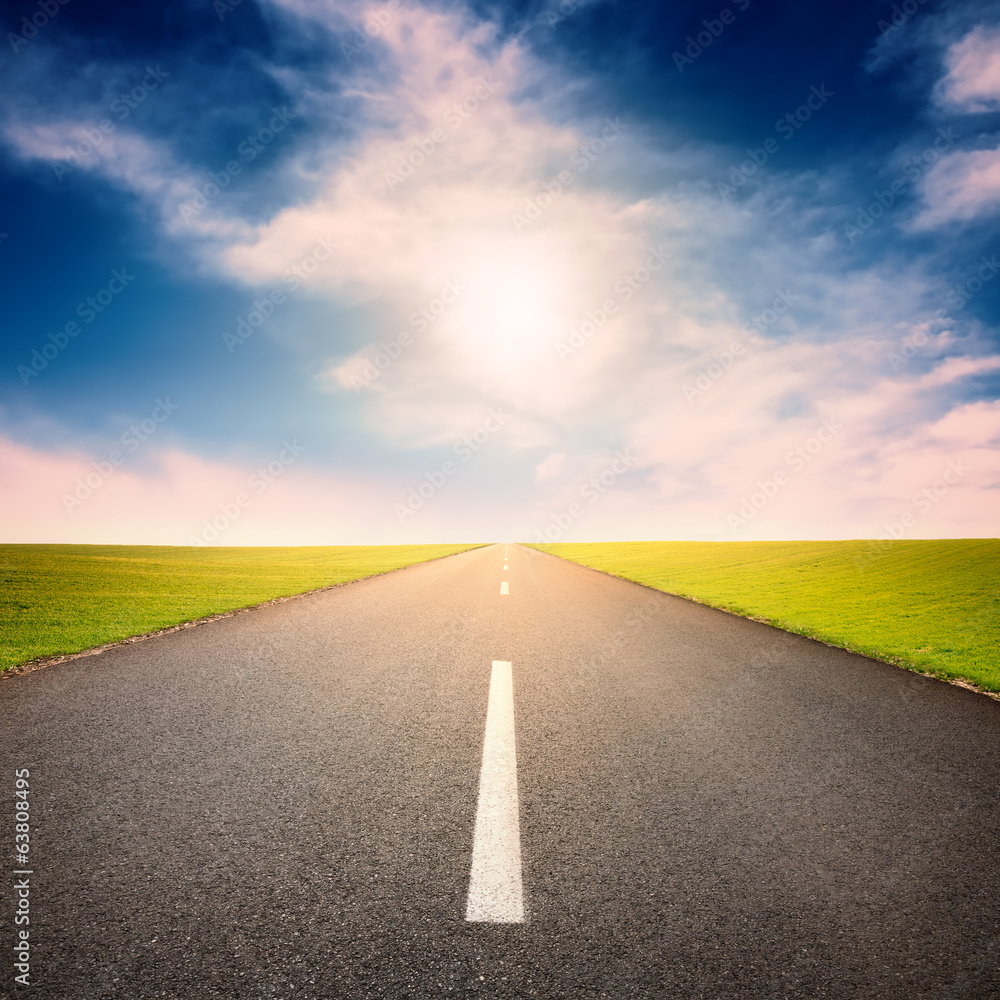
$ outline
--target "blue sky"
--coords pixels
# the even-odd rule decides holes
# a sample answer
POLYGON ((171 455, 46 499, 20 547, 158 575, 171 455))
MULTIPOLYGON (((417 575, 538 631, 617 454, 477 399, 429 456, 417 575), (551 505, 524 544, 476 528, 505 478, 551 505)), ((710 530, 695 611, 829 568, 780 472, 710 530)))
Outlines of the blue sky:
POLYGON ((446 4, 225 0, 136 7, 51 1, 4 6, 0 122, 0 278, 4 300, 0 372, 0 508, 7 541, 290 544, 493 539, 938 537, 996 535, 1000 468, 1000 277, 1000 5, 993 3, 640 3, 446 4))

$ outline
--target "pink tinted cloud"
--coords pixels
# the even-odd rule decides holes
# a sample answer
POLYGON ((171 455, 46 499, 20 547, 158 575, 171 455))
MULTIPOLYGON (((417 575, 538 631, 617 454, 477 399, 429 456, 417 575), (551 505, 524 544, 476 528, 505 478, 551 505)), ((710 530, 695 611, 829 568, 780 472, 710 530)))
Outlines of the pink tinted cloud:
POLYGON ((938 88, 940 97, 944 103, 955 106, 966 112, 981 112, 993 110, 1000 106, 1000 29, 979 25, 949 49, 945 61, 948 71, 938 88))
POLYGON ((956 152, 942 159, 926 176, 922 184, 922 193, 926 207, 916 219, 917 228, 929 228, 953 221, 967 221, 986 213, 994 213, 1000 205, 1000 148, 956 152))
POLYGON ((142 468, 113 467, 103 455, 90 456, 73 451, 47 452, 0 437, 0 521, 5 542, 42 542, 189 545, 194 537, 220 544, 347 544, 370 540, 397 541, 398 524, 392 515, 390 490, 383 484, 361 484, 347 476, 319 475, 294 460, 283 464, 278 456, 291 454, 277 446, 273 457, 241 466, 234 463, 213 462, 176 449, 152 455, 142 468))
MULTIPOLYGON (((921 190, 927 207, 916 219, 917 228, 930 228, 951 221, 966 221, 996 210, 1000 204, 1000 148, 953 152, 940 160, 924 179, 921 190)), ((946 73, 937 86, 937 100, 949 110, 970 114, 992 111, 1000 107, 1000 29, 979 25, 948 50, 945 57, 946 73)))

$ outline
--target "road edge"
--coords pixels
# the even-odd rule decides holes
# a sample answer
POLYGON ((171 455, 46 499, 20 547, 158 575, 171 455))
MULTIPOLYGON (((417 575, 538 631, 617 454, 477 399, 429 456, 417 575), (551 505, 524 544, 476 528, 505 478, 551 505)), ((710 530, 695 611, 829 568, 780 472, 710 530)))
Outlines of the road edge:
POLYGON ((924 671, 902 660, 873 656, 868 652, 828 640, 818 635, 786 628, 771 620, 752 615, 745 615, 690 596, 666 590, 611 572, 598 569, 542 549, 531 543, 517 543, 545 555, 551 556, 596 573, 636 585, 656 593, 663 594, 746 620, 751 620, 791 635, 796 635, 819 643, 831 648, 837 649, 914 674, 964 689, 1000 702, 1000 692, 992 692, 981 688, 971 682, 961 678, 944 677, 924 671))
POLYGON ((454 557, 493 543, 479 543, 461 551, 435 557, 381 572, 329 585, 275 598, 269 600, 190 620, 147 633, 141 633, 108 643, 71 653, 39 657, 0 671, 0 682, 30 673, 42 668, 98 654, 111 649, 140 642, 182 630, 199 626, 245 613, 358 583, 405 570, 432 562, 454 557))

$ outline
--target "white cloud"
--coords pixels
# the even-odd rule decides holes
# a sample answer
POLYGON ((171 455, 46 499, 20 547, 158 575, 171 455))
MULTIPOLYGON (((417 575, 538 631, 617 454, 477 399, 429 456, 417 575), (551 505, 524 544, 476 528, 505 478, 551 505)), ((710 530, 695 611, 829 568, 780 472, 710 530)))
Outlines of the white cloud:
POLYGON ((1000 28, 979 25, 948 49, 945 58, 947 73, 938 86, 939 100, 947 106, 968 113, 991 111, 1000 108, 1000 28))
POLYGON ((931 228, 955 221, 968 221, 995 213, 1000 206, 1000 148, 955 152, 945 157, 928 172, 920 185, 925 207, 914 221, 917 228, 931 228))
MULTIPOLYGON (((566 82, 520 47, 460 13, 406 6, 383 22, 354 83, 362 106, 359 138, 347 151, 319 133, 310 156, 312 193, 252 225, 219 200, 188 221, 179 212, 197 179, 165 145, 123 134, 94 154, 87 165, 156 205, 166 233, 185 240, 234 281, 274 283, 322 237, 339 245, 309 286, 334 301, 369 304, 379 318, 367 346, 349 351, 332 336, 320 364, 329 391, 354 391, 364 419, 394 450, 448 448, 498 406, 511 416, 482 463, 522 469, 535 490, 510 517, 463 503, 476 480, 471 471, 410 523, 420 532, 518 531, 529 536, 622 446, 637 455, 636 467, 576 528, 574 537, 620 536, 626 523, 633 537, 732 537, 726 517, 816 436, 825 419, 841 426, 738 537, 869 535, 949 460, 968 459, 974 470, 923 526, 931 533, 982 533, 995 515, 972 491, 997 480, 995 406, 952 402, 967 379, 994 370, 998 362, 923 303, 941 284, 914 264, 859 267, 816 228, 816 208, 801 212, 778 166, 760 173, 758 194, 725 205, 709 183, 679 184, 649 197, 625 194, 633 163, 677 164, 692 154, 655 151, 625 123, 575 119, 525 93, 559 93, 566 82), (683 391, 736 343, 744 348, 692 403, 683 391), (888 355, 919 329, 931 331, 904 372, 891 373, 888 355), (755 314, 765 317, 763 337, 750 341, 745 326, 755 314), (772 304, 795 302, 766 320, 772 304)), ((1000 204, 999 152, 988 150, 950 154, 925 177, 923 226, 973 217, 1000 204)), ((369 541, 388 537, 382 517, 407 484, 337 486, 336 479, 297 472, 300 503, 320 511, 324 489, 336 491, 369 541)), ((964 107, 985 99, 993 65, 967 37, 955 48, 944 93, 964 107)), ((76 126, 71 120, 7 130, 24 155, 52 159, 76 126)), ((297 19, 343 31, 344 6, 291 0, 280 5, 297 19)), ((701 152, 704 168, 725 177, 728 160, 701 152)), ((348 7, 357 23, 370 23, 382 6, 348 7)), ((136 484, 133 505, 152 495, 151 485, 136 484)))
POLYGON ((214 210, 183 212, 183 207, 191 203, 207 179, 179 162, 168 144, 122 128, 104 135, 92 127, 91 117, 55 117, 28 124, 16 117, 7 119, 2 128, 4 139, 24 158, 46 161, 52 165, 54 177, 62 181, 77 170, 102 176, 115 185, 140 197, 156 209, 164 233, 187 240, 201 239, 230 242, 247 236, 251 229, 240 219, 214 210), (104 136, 97 144, 87 140, 87 132, 104 136))
MULTIPOLYGON (((914 221, 917 229, 933 228, 952 222, 964 222, 995 213, 1000 206, 1000 147, 974 150, 957 150, 941 158, 924 177, 920 186, 925 206, 914 221)), ((947 71, 936 87, 937 101, 947 110, 967 114, 1000 109, 1000 29, 979 25, 947 49, 944 60, 947 71)))

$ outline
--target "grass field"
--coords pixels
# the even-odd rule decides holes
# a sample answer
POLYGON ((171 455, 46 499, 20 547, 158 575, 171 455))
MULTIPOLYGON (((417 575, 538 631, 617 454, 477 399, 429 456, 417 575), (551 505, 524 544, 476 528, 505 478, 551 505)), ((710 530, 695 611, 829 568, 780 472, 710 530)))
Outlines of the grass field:
POLYGON ((339 584, 466 550, 472 545, 433 545, 266 548, 61 545, 0 545, 0 671, 40 657, 72 653, 184 622, 319 588, 339 584))
POLYGON ((763 621, 791 631, 944 678, 959 678, 989 692, 1000 692, 1000 539, 885 541, 688 543, 670 542, 537 545, 533 547, 613 575, 763 621))

